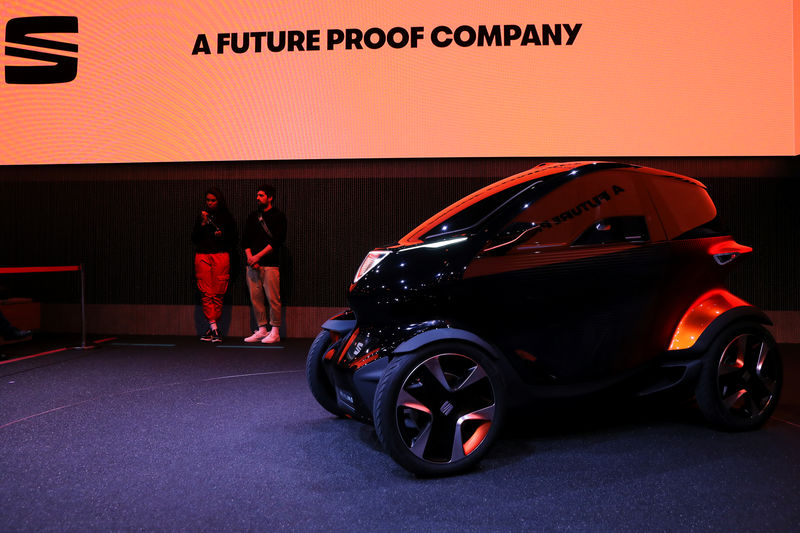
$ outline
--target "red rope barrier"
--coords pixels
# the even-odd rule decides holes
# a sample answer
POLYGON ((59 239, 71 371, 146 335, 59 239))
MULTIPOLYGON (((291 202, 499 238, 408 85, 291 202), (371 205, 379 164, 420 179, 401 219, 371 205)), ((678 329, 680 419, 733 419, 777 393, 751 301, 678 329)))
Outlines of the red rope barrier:
POLYGON ((11 274, 30 273, 53 272, 81 271, 81 266, 56 266, 48 267, 44 267, 0 267, 0 274, 11 274))

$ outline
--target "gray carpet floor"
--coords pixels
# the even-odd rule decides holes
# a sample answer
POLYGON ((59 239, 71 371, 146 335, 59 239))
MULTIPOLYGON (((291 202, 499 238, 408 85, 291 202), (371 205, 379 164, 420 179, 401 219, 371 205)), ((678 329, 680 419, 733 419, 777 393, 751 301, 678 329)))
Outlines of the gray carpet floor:
MULTIPOLYGON (((718 432, 706 426, 691 403, 615 402, 570 405, 547 411, 516 414, 480 467, 464 475, 441 479, 417 479, 395 464, 382 449, 371 426, 333 417, 316 404, 305 384, 304 357, 311 340, 291 340, 278 347, 247 347, 237 340, 214 346, 193 339, 137 337, 105 341, 97 350, 67 351, 0 364, 0 531, 730 531, 800 532, 800 345, 782 345, 786 373, 784 395, 774 418, 761 430, 742 434, 718 432)), ((70 343, 61 337, 0 347, 6 361, 70 343)))

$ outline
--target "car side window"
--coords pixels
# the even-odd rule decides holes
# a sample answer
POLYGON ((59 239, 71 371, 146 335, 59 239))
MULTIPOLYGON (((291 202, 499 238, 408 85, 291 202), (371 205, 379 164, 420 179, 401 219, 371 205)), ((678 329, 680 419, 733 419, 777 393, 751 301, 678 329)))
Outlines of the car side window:
POLYGON ((590 175, 568 182, 534 202, 521 204, 518 212, 487 244, 482 252, 489 255, 526 254, 546 249, 565 248, 577 245, 643 242, 649 241, 652 236, 648 228, 648 220, 653 224, 654 212, 646 191, 629 173, 619 171, 590 175))
POLYGON ((622 217, 612 217, 599 220, 591 224, 573 243, 574 246, 607 244, 618 243, 642 243, 650 240, 648 231, 646 221, 644 216, 624 216, 622 217))

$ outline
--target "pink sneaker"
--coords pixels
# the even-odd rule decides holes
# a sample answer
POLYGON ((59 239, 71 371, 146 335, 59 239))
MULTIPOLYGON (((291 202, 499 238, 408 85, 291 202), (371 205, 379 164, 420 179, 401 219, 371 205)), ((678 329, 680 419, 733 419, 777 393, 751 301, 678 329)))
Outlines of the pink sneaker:
POLYGON ((245 338, 244 341, 249 343, 253 343, 262 341, 269 336, 266 331, 257 330, 250 336, 245 338))
POLYGON ((272 328, 269 334, 264 337, 261 341, 261 343, 268 344, 280 342, 280 337, 278 328, 272 328))

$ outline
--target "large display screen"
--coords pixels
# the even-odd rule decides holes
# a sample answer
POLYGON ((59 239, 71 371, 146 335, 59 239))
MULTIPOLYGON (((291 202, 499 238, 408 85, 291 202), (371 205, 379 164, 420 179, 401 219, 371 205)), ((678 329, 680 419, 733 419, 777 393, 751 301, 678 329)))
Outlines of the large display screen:
POLYGON ((4 2, 1 10, 3 31, 0 164, 19 164, 347 158, 793 155, 798 153, 796 0, 643 2, 638 0, 582 0, 421 2, 417 1, 193 2, 61 0, 4 2))

